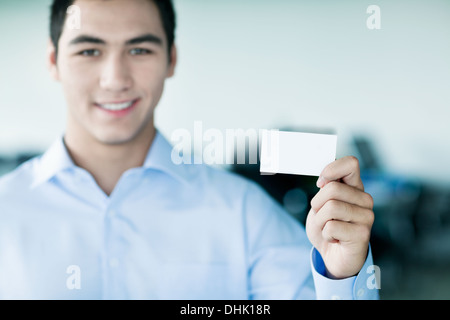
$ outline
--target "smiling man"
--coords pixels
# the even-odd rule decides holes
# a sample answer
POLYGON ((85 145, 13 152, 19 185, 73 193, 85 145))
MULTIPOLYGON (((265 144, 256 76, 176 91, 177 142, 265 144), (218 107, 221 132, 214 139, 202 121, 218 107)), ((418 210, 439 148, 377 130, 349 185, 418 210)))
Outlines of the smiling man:
POLYGON ((0 180, 0 298, 51 299, 251 299, 378 298, 378 291, 368 288, 368 267, 372 265, 369 240, 373 217, 373 202, 361 182, 357 159, 350 157, 339 159, 325 168, 318 182, 320 190, 312 202, 306 230, 255 184, 237 176, 202 165, 175 165, 171 160, 171 146, 153 125, 154 111, 162 95, 165 81, 174 74, 177 58, 174 42, 175 16, 170 0, 54 0, 52 7, 48 62, 51 75, 63 86, 68 110, 65 134, 56 140, 46 153, 27 162, 0 180), (80 29, 67 26, 67 8, 75 4, 81 13, 80 29))

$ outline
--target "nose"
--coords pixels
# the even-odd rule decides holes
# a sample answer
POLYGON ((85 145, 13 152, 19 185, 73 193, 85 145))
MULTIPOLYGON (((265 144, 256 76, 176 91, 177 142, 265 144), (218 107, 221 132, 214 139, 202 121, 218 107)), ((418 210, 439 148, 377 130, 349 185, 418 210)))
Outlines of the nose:
POLYGON ((100 81, 100 87, 106 91, 115 92, 121 92, 126 91, 131 88, 132 84, 132 79, 129 67, 125 59, 124 59, 119 55, 111 55, 104 63, 102 70, 100 81))

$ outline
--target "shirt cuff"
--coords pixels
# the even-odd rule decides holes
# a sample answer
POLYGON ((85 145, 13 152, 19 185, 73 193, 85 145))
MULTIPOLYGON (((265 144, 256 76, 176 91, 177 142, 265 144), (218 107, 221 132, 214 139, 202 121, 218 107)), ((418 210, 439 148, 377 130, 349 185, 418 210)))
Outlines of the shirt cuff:
POLYGON ((322 258, 319 252, 313 247, 311 251, 311 266, 316 292, 316 298, 319 300, 375 300, 379 299, 380 279, 380 268, 374 265, 370 245, 369 247, 368 255, 364 264, 359 273, 355 276, 338 280, 327 278, 325 275, 325 266, 322 258))

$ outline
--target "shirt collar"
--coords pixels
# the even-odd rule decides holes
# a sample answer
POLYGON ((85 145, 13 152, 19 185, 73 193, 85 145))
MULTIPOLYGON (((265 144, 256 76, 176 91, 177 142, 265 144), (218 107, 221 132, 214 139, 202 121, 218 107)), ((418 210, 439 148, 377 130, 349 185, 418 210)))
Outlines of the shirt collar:
POLYGON ((187 182, 191 177, 191 170, 189 170, 190 166, 182 164, 178 165, 172 161, 172 152, 173 148, 169 141, 157 130, 155 137, 144 161, 143 168, 148 169, 153 169, 161 171, 167 173, 183 182, 187 182))
MULTIPOLYGON (((156 134, 147 154, 142 168, 147 169, 153 169, 164 172, 183 182, 187 182, 189 179, 189 171, 186 165, 176 165, 171 159, 172 147, 168 140, 156 129, 156 134)), ((35 168, 34 180, 32 184, 32 188, 48 181, 62 171, 76 167, 68 152, 64 142, 63 137, 59 137, 40 158, 38 164, 35 168)))
POLYGON ((35 168, 34 176, 34 180, 32 184, 32 188, 33 188, 49 180, 58 173, 63 171, 67 169, 75 167, 75 165, 70 156, 65 146, 64 142, 63 137, 59 137, 51 146, 39 159, 38 165, 35 168))

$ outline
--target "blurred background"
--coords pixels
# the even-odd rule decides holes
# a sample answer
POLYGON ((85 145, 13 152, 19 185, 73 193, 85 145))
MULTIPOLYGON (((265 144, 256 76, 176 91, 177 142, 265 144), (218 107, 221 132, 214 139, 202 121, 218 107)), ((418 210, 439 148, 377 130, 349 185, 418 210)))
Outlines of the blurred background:
MULTIPOLYGON (((334 132, 338 134, 338 156, 355 155, 360 159, 366 191, 374 196, 376 217, 371 240, 375 263, 381 268, 381 299, 450 299, 450 83, 450 0, 371 0, 320 0, 175 0, 178 17, 177 41, 179 60, 176 76, 167 82, 166 90, 156 113, 156 125, 169 140, 172 132, 180 128, 193 132, 194 121, 202 121, 204 129, 249 129, 272 128, 311 132, 334 132), (378 5, 381 10, 381 30, 369 30, 365 21, 372 15, 365 12, 370 5, 378 5)), ((0 30, 2 37, 0 56, 0 176, 9 172, 22 162, 45 151, 55 139, 64 132, 66 109, 61 87, 51 79, 47 71, 45 57, 48 34, 49 0, 0 0, 0 30)), ((260 176, 258 165, 236 165, 223 168, 234 171, 258 182, 295 217, 303 224, 310 200, 317 191, 315 184, 316 178, 284 175, 260 176)))

